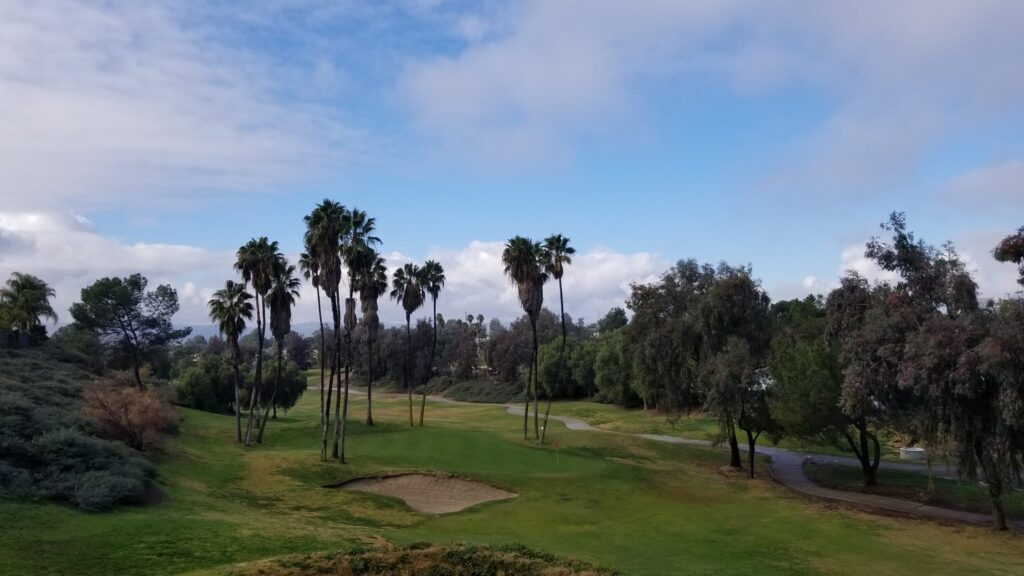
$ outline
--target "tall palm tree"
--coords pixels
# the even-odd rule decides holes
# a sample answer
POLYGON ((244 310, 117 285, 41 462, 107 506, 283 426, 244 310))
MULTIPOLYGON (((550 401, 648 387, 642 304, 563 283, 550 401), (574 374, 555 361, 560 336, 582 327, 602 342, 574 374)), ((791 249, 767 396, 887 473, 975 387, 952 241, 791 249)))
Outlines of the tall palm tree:
POLYGON ((319 260, 311 254, 315 254, 315 248, 307 243, 305 252, 300 255, 298 264, 304 278, 312 283, 316 293, 320 334, 320 425, 323 426, 324 416, 324 381, 326 360, 325 355, 326 350, 320 291, 319 260))
POLYGON ((55 291, 43 280, 33 275, 14 271, 6 282, 6 287, 0 289, 0 316, 8 325, 3 328, 15 327, 24 334, 28 334, 33 327, 41 326, 43 318, 56 322, 58 318, 50 303, 50 299, 55 297, 55 291))
POLYGON ((232 357, 235 397, 236 441, 242 443, 240 412, 240 391, 241 383, 240 368, 241 354, 239 346, 239 339, 245 328, 245 320, 252 320, 253 314, 252 294, 246 291, 244 284, 228 280, 223 288, 215 291, 208 303, 209 315, 227 341, 231 349, 232 357))
POLYGON ((401 268, 396 269, 393 276, 390 298, 401 304, 405 312, 407 328, 405 367, 405 382, 408 393, 409 407, 409 418, 410 426, 414 426, 413 413, 412 386, 410 377, 411 345, 411 316, 425 301, 425 291, 419 281, 421 273, 420 267, 412 263, 407 263, 401 268))
POLYGON ((372 405, 373 359, 373 345, 380 326, 378 312, 378 298, 387 293, 388 285, 387 270, 385 264, 385 260, 373 251, 367 253, 366 260, 372 260, 372 264, 362 267, 358 280, 358 286, 363 316, 363 320, 367 335, 367 411, 366 422, 367 426, 373 426, 372 405))
MULTIPOLYGON (((432 301, 432 327, 433 331, 431 355, 428 372, 428 378, 433 374, 433 363, 436 355, 437 341, 437 298, 446 281, 444 269, 441 264, 433 260, 427 260, 421 270, 420 282, 426 292, 430 294, 432 301)), ((425 385, 422 391, 419 423, 422 428, 424 421, 425 403, 427 390, 425 385)))
POLYGON ((280 252, 276 241, 270 241, 265 237, 254 238, 239 248, 234 268, 242 274, 243 280, 251 285, 254 291, 258 337, 258 351, 256 359, 255 377, 245 437, 245 445, 250 446, 254 419, 258 416, 262 400, 262 364, 265 341, 267 302, 265 297, 271 289, 274 277, 284 264, 283 256, 280 252))
POLYGON ((528 435, 528 424, 530 397, 532 391, 534 405, 534 425, 535 437, 539 439, 539 427, 537 391, 537 362, 538 344, 536 323, 543 305, 543 286, 548 277, 544 269, 547 258, 543 245, 521 236, 515 236, 506 243, 502 256, 505 273, 516 288, 519 300, 529 319, 531 327, 533 356, 527 385, 526 404, 524 412, 524 440, 528 435))
POLYGON ((350 380, 350 372, 353 354, 352 349, 352 332, 357 322, 354 297, 360 265, 368 262, 366 254, 380 244, 380 239, 373 235, 375 228, 375 220, 364 211, 354 208, 347 212, 344 221, 344 231, 339 248, 339 253, 348 271, 349 279, 349 294, 345 302, 345 314, 344 319, 346 352, 344 398, 342 414, 340 420, 336 418, 333 456, 345 463, 345 442, 350 380))
POLYGON ((321 459, 326 461, 332 392, 340 358, 340 335, 341 319, 338 299, 341 276, 341 260, 339 252, 339 244, 344 234, 347 209, 339 203, 326 199, 316 206, 311 213, 304 218, 307 228, 305 235, 305 244, 312 249, 311 255, 319 262, 320 285, 330 301, 335 342, 331 356, 330 373, 328 380, 326 400, 324 405, 321 444, 321 459))
POLYGON ((296 270, 295 266, 287 264, 283 259, 284 264, 275 275, 268 298, 270 306, 270 319, 271 331, 276 343, 276 369, 275 384, 269 401, 264 410, 257 437, 257 443, 262 443, 265 427, 272 407, 276 418, 276 409, 274 405, 280 385, 283 356, 283 344, 285 338, 291 330, 291 322, 292 308, 299 296, 300 280, 295 276, 296 270))
MULTIPOLYGON (((572 256, 576 251, 569 243, 570 239, 558 233, 545 239, 544 244, 544 251, 547 257, 547 261, 544 268, 546 273, 558 280, 560 307, 560 315, 562 334, 562 339, 559 354, 559 363, 566 361, 564 357, 567 338, 562 281, 565 266, 572 263, 572 256)), ((541 429, 541 442, 544 442, 554 390, 549 390, 543 425, 541 429)))

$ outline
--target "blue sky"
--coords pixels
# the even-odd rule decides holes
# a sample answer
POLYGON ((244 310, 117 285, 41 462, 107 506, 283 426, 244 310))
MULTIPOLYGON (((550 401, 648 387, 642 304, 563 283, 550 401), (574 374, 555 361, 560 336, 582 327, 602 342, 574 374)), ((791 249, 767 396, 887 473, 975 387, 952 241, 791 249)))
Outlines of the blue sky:
MULTIPOLYGON (((650 280, 679 257, 750 264, 775 299, 827 291, 846 267, 883 279, 863 258, 861 247, 891 210, 905 210, 918 234, 937 244, 950 239, 965 253, 987 295, 1015 290, 1013 267, 1000 267, 986 254, 997 239, 1024 224, 1024 35, 1024 4, 1009 1, 808 3, 545 1, 512 2, 275 0, 270 2, 0 1, 0 103, 11 115, 0 131, 0 167, 9 180, 0 189, 0 272, 35 271, 57 285, 59 305, 66 308, 82 285, 99 276, 142 271, 158 282, 172 282, 182 294, 181 322, 201 323, 207 295, 231 275, 230 253, 250 236, 269 235, 291 254, 301 249, 302 217, 323 196, 375 215, 390 261, 436 257, 449 269, 450 289, 440 310, 507 318, 516 314, 515 301, 493 260, 501 241, 515 234, 539 237, 558 231, 570 237, 582 254, 567 278, 571 312, 592 319, 624 298, 630 282, 650 280)), ((306 297, 298 318, 316 317, 306 297)))

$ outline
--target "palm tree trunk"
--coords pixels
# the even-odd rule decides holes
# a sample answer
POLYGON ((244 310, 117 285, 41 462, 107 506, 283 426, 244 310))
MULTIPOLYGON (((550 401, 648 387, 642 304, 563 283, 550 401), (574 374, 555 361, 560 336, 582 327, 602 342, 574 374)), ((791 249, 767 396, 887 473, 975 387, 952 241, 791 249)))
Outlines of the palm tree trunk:
POLYGON ((262 361, 262 323, 261 308, 259 294, 255 292, 254 296, 257 325, 258 353, 256 359, 256 364, 253 387, 252 388, 244 442, 245 446, 250 446, 254 419, 254 413, 258 411, 258 399, 260 384, 262 361))
MULTIPOLYGON (((330 371, 327 388, 326 401, 324 406, 323 417, 321 457, 322 462, 327 460, 327 451, 328 437, 330 426, 330 409, 335 378, 337 371, 337 358, 336 354, 332 354, 331 358, 330 371)), ((336 300, 336 295, 328 293, 332 315, 332 319, 335 318, 336 300)), ((335 327, 337 326, 335 320, 335 327)))
POLYGON ((336 334, 335 357, 335 361, 337 368, 337 392, 335 396, 335 400, 334 415, 335 419, 334 428, 334 439, 332 445, 332 457, 336 459, 339 458, 339 449, 341 418, 341 402, 342 398, 341 379, 341 371, 342 367, 341 356, 342 343, 341 328, 341 303, 339 299, 337 306, 335 313, 336 334))
MULTIPOLYGON (((431 378, 436 354, 437 338, 437 329, 436 320, 437 316, 436 311, 436 298, 433 298, 433 326, 432 349, 428 372, 428 384, 431 378)), ((424 385, 422 393, 419 422, 421 428, 424 424, 424 420, 425 404, 427 392, 427 386, 424 385)))
MULTIPOLYGON (((349 401, 350 379, 350 370, 352 363, 353 356, 352 345, 352 333, 350 324, 346 319, 346 329, 345 340, 347 353, 345 363, 345 381, 343 407, 341 421, 341 428, 340 451, 339 458, 342 463, 345 463, 345 448, 347 416, 349 401)), ((346 302, 346 318, 350 307, 354 316, 355 303, 354 296, 354 278, 350 278, 350 291, 348 300, 346 302)))
POLYGON ((525 398, 523 432, 524 440, 528 440, 528 425, 529 419, 530 397, 530 388, 533 377, 533 363, 531 362, 528 369, 528 378, 524 386, 525 398))
MULTIPOLYGON (((561 278, 558 278, 560 303, 562 338, 561 346, 559 355, 560 371, 561 369, 561 363, 564 362, 564 358, 567 336, 565 322, 564 303, 561 278)), ((547 402, 541 435, 541 443, 544 443, 546 435, 546 430, 548 426, 549 417, 553 396, 553 390, 548 390, 547 395, 547 402)))
POLYGON ((409 409, 409 422, 411 427, 414 426, 412 390, 410 374, 411 342, 411 332, 410 317, 407 313, 407 339, 405 365, 405 378, 408 395, 409 409))
POLYGON ((325 354, 325 339, 319 286, 314 286, 316 291, 321 344, 320 353, 320 424, 322 427, 324 420, 324 403, 325 399, 324 382, 325 365, 326 361, 325 354))
POLYGON ((366 426, 373 426, 372 405, 373 362, 373 329, 367 326, 367 363, 367 405, 366 426))
POLYGON ((534 425, 535 439, 539 440, 540 436, 539 431, 539 407, 538 392, 539 368, 537 356, 538 356, 538 343, 535 320, 531 322, 533 342, 533 383, 532 388, 534 408, 534 425))
POLYGON ((240 412, 240 370, 239 366, 240 362, 240 353, 238 349, 237 335, 232 343, 233 353, 232 352, 233 360, 234 390, 235 394, 235 403, 234 401, 236 428, 236 442, 242 443, 241 423, 240 412))
POLYGON ((271 409, 276 399, 276 395, 279 389, 280 385, 282 362, 283 354, 282 341, 277 341, 277 361, 275 383, 270 400, 264 411, 257 436, 257 443, 261 444, 267 422, 271 409))

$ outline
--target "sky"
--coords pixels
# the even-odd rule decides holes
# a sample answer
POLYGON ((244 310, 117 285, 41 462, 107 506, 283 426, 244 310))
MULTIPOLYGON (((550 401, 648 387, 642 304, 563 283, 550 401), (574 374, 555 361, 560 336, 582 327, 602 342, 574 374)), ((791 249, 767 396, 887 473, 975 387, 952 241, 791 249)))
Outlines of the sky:
MULTIPOLYGON (((630 283, 653 281, 679 258, 749 265, 774 300, 827 292, 846 269, 885 279, 863 256, 863 246, 891 211, 905 211, 916 235, 936 245, 951 240, 967 261, 986 296, 998 297, 1017 290, 1015 269, 990 258, 994 243, 1024 224, 1024 3, 1012 0, 807 2, 535 0, 505 2, 296 0, 258 1, 0 0, 0 278, 15 270, 37 274, 54 286, 61 322, 83 286, 100 277, 141 272, 152 282, 173 284, 181 299, 180 324, 208 324, 205 301, 231 277, 235 249, 251 237, 267 235, 292 259, 302 249, 303 217, 325 196, 375 216, 389 265, 434 258, 446 268, 448 280, 437 307, 444 316, 474 314, 508 320, 521 312, 499 262, 503 241, 517 234, 539 239, 556 232, 568 236, 579 252, 564 277, 567 313, 593 322, 628 296, 630 283)), ((306 285, 294 321, 316 320, 315 294, 306 285)), ((398 305, 383 305, 382 320, 395 324, 404 318, 398 305)), ((557 307, 557 290, 549 284, 547 303, 557 307)))

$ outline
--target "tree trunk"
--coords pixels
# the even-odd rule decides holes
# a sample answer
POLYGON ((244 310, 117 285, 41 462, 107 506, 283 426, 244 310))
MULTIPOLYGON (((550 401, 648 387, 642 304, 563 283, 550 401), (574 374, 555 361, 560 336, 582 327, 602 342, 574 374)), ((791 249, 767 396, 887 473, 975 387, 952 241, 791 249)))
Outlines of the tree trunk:
POLYGON ((410 317, 407 313, 407 339, 405 365, 405 369, 404 373, 408 395, 409 411, 409 422, 411 427, 414 426, 413 407, 412 390, 410 370, 411 344, 411 334, 410 317))
POLYGON ((982 441, 978 440, 974 444, 974 448, 976 460, 981 467, 985 476, 985 481, 987 485, 989 497, 991 502, 992 518, 992 525, 995 530, 1003 531, 1008 529, 1003 501, 1002 502, 1003 490, 1003 484, 1002 477, 997 473, 993 473, 992 466, 987 463, 985 451, 982 441))
POLYGON ((334 421, 334 439, 332 445, 332 457, 336 459, 339 458, 339 451, 340 429, 342 425, 341 418, 342 385, 341 380, 342 374, 341 349, 342 351, 341 312, 341 302, 339 298, 336 307, 334 322, 336 326, 335 337, 335 364, 337 367, 337 391, 335 395, 334 421))
POLYGON ((368 327, 367 330, 367 378, 367 405, 366 426, 374 426, 372 412, 372 394, 373 372, 373 345, 372 328, 368 327))
POLYGON ((533 363, 531 362, 528 369, 528 378, 524 386, 525 403, 524 408, 523 433, 524 440, 528 440, 528 425, 529 419, 530 397, 530 388, 533 375, 533 363))
POLYGON ((862 420, 854 424, 858 432, 858 440, 856 441, 848 434, 844 434, 851 448, 860 462, 864 479, 864 485, 868 487, 877 486, 877 471, 879 463, 880 453, 880 447, 876 437, 868 432, 866 425, 862 420), (874 458, 872 459, 868 442, 870 438, 874 446, 875 450, 874 458))
POLYGON ((280 384, 282 360, 283 356, 282 341, 277 341, 277 361, 275 383, 270 400, 264 411, 257 436, 257 443, 262 444, 265 429, 272 406, 273 407, 280 384))
POLYGON ((534 368, 533 373, 533 382, 532 389, 534 409, 534 425, 535 439, 539 440, 540 436, 539 431, 539 405, 538 394, 539 384, 538 386, 539 377, 538 350, 539 350, 536 327, 536 320, 531 318, 531 322, 533 343, 533 357, 532 359, 534 368))
POLYGON ((730 421, 729 428, 729 432, 730 462, 730 467, 739 469, 742 468, 741 459, 734 427, 730 421))
POLYGON ((755 435, 749 430, 744 429, 748 440, 748 475, 752 480, 755 476, 754 467, 755 469, 756 442, 761 432, 755 435))
MULTIPOLYGON (((558 277, 560 305, 560 313, 562 333, 562 341, 559 355, 560 369, 562 368, 561 363, 564 362, 564 358, 567 336, 565 321, 564 307, 564 303, 561 278, 558 277)), ((541 443, 544 443, 546 435, 553 396, 553 390, 547 391, 547 402, 541 435, 541 443)))
POLYGON ((317 299, 318 315, 320 331, 320 340, 321 344, 320 353, 320 425, 322 426, 324 422, 324 403, 325 399, 324 382, 325 365, 326 361, 325 354, 325 339, 319 286, 315 287, 317 299))
POLYGON ((143 386, 141 379, 140 370, 140 363, 141 363, 137 346, 133 347, 133 371, 136 384, 141 389, 143 386))
POLYGON ((233 352, 233 367, 234 381, 235 403, 236 439, 237 443, 242 443, 241 423, 240 412, 240 389, 241 383, 239 363, 240 365, 240 353, 238 349, 237 338, 232 342, 233 352))
MULTIPOLYGON (((324 406, 323 417, 321 457, 322 462, 327 460, 327 451, 328 437, 330 426, 330 410, 332 397, 332 393, 337 372, 337 354, 332 354, 331 358, 330 371, 327 386, 326 402, 324 406)), ((337 329, 336 314, 335 316, 336 304, 336 295, 329 293, 331 312, 335 327, 337 329)))
POLYGON ((346 463, 345 450, 345 444, 347 436, 347 417, 349 402, 350 378, 350 372, 353 358, 352 343, 352 328, 355 323, 348 320, 350 311, 353 319, 355 317, 354 306, 355 308, 354 292, 353 294, 354 279, 350 278, 350 290, 349 297, 346 301, 345 341, 346 347, 345 372, 345 382, 342 414, 340 422, 341 424, 340 452, 338 457, 342 463, 346 463))
MULTIPOLYGON (((432 343, 432 351, 428 371, 428 384, 432 377, 432 373, 436 354, 437 338, 437 329, 436 320, 437 316, 436 311, 436 298, 433 298, 433 317, 432 326, 433 330, 432 343)), ((424 424, 424 416, 427 391, 427 386, 424 385, 422 393, 420 411, 419 424, 421 428, 424 424)))
POLYGON ((259 293, 254 294, 256 316, 257 318, 257 328, 258 350, 256 360, 256 364, 253 387, 252 388, 244 442, 245 446, 251 446, 252 433, 255 414, 258 412, 258 398, 260 390, 260 384, 262 364, 262 349, 263 345, 262 338, 262 325, 263 319, 259 293))

